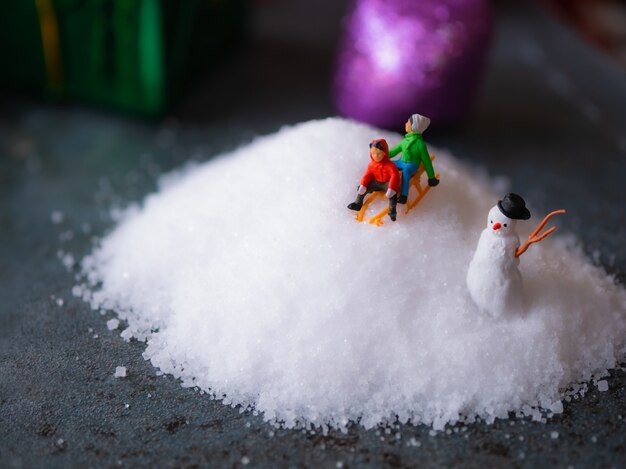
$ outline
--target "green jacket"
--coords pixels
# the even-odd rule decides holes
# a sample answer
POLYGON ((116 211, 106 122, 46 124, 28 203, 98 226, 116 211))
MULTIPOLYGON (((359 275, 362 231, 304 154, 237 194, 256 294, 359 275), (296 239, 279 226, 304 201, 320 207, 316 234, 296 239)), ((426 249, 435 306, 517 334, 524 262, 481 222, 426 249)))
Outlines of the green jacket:
POLYGON ((435 174, 430 156, 421 134, 411 132, 406 134, 404 139, 397 145, 389 150, 390 157, 396 156, 398 153, 402 152, 401 161, 405 163, 419 164, 422 163, 429 178, 434 178, 435 174))

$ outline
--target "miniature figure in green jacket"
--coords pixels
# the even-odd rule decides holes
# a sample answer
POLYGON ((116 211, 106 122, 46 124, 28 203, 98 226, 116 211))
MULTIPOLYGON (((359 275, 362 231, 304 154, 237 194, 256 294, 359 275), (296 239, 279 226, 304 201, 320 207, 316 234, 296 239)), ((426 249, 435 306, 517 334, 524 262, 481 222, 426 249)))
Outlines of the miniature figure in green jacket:
POLYGON ((423 140, 422 134, 428 127, 430 123, 430 119, 424 116, 417 114, 413 114, 407 121, 405 125, 406 134, 404 139, 397 145, 389 150, 389 154, 391 158, 401 152, 401 158, 393 161, 402 173, 402 184, 400 197, 398 199, 398 203, 405 204, 407 200, 411 176, 417 172, 420 164, 423 164, 428 177, 428 182, 429 186, 436 186, 439 182, 435 175, 431 159, 426 146, 423 140))

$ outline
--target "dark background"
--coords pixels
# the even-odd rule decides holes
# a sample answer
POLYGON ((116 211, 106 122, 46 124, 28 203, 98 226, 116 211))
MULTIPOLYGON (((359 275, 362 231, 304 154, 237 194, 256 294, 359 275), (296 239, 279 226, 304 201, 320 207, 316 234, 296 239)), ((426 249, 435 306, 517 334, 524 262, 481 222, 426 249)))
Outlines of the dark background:
MULTIPOLYGON (((401 426, 390 433, 351 427, 347 434, 333 432, 329 435, 271 428, 258 417, 227 407, 180 385, 171 377, 159 377, 141 355, 143 344, 125 341, 105 327, 106 319, 70 294, 75 276, 65 268, 58 256, 70 253, 77 259, 90 252, 94 240, 113 226, 108 209, 138 200, 154 189, 158 175, 191 160, 203 161, 289 123, 335 115, 327 88, 344 2, 271 2, 255 5, 248 42, 205 75, 197 76, 164 119, 148 121, 73 104, 51 104, 4 89, 0 107, 0 467, 219 466, 304 466, 486 466, 623 467, 626 463, 624 370, 612 370, 607 393, 591 389, 585 397, 566 404, 564 413, 545 424, 516 419, 451 428, 449 434, 430 435, 428 427, 401 426), (114 379, 115 366, 127 366, 128 378, 114 379), (57 210, 65 214, 62 223, 52 223, 51 214, 57 210), (308 21, 298 25, 289 20, 296 14, 304 14, 308 21)), ((563 230, 577 234, 594 260, 624 283, 626 268, 626 233, 624 184, 626 171, 626 78, 616 56, 589 43, 569 25, 535 4, 502 2, 496 4, 496 29, 487 72, 476 107, 466 121, 456 127, 429 131, 427 140, 470 163, 486 167, 492 175, 504 174, 537 210, 567 207, 568 215, 562 219, 563 230)))

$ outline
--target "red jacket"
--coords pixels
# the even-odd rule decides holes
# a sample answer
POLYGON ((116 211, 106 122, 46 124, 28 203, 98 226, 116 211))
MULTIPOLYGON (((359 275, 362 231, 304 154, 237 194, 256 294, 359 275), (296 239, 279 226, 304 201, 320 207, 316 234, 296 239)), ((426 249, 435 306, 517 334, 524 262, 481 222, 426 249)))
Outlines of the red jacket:
POLYGON ((389 159, 389 153, 387 141, 383 139, 373 140, 372 143, 378 143, 382 145, 385 155, 381 161, 379 162, 374 161, 370 152, 370 157, 372 160, 369 164, 361 180, 361 185, 366 186, 373 180, 389 183, 389 188, 397 192, 399 191, 400 179, 400 175, 396 165, 389 159))

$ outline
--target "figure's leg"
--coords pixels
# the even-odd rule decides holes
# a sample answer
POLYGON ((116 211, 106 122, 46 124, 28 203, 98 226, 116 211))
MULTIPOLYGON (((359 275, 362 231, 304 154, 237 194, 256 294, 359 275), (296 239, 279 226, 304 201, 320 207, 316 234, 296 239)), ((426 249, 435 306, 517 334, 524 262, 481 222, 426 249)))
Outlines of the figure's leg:
POLYGON ((396 217, 397 213, 396 206, 398 201, 398 197, 396 193, 394 196, 389 199, 389 209, 388 214, 392 221, 396 222, 396 217))
POLYGON ((405 164, 400 160, 392 160, 392 161, 396 166, 401 173, 405 164))
MULTIPOLYGON (((395 193, 389 200, 389 207, 388 214, 392 221, 395 221, 397 213, 396 208, 398 197, 395 193)), ((380 190, 386 192, 389 188, 389 182, 378 182, 380 190)))
POLYGON ((389 183, 385 183, 375 180, 373 180, 368 184, 367 189, 367 193, 383 191, 383 192, 387 190, 388 184, 389 183))
MULTIPOLYGON (((404 171, 405 163, 404 163, 400 160, 394 160, 393 162, 396 166, 402 175, 401 182, 401 193, 397 199, 397 202, 402 204, 406 203, 406 197, 402 196, 404 189, 406 177, 405 178, 404 171)), ((407 191, 408 193, 408 189, 407 187, 407 191)))
POLYGON ((357 196, 354 202, 351 203, 346 207, 352 210, 357 211, 361 210, 363 203, 364 198, 366 194, 367 193, 361 194, 360 195, 357 191, 357 196))
POLYGON ((370 193, 378 191, 386 190, 386 188, 382 189, 380 181, 372 180, 368 185, 365 193, 361 194, 357 193, 356 200, 348 205, 348 208, 352 210, 359 211, 361 210, 365 196, 370 193))
POLYGON ((405 163, 399 160, 394 162, 398 168, 402 173, 402 182, 401 191, 400 195, 398 199, 398 203, 402 204, 406 204, 410 185, 410 180, 412 175, 416 173, 419 167, 419 164, 405 163))

